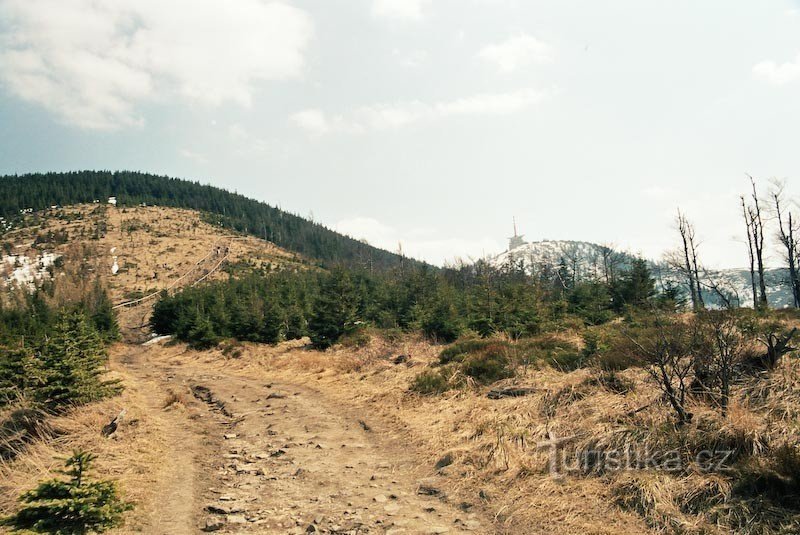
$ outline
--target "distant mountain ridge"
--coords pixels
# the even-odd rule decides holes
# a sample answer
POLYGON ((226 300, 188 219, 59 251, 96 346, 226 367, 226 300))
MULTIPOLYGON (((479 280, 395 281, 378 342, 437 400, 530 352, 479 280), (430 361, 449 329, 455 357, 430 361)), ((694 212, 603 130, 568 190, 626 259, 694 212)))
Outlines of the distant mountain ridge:
POLYGON ((214 222, 235 230, 266 239, 286 249, 327 264, 343 264, 352 267, 387 269, 398 265, 403 261, 416 262, 336 232, 320 224, 254 199, 216 187, 186 180, 130 171, 76 171, 0 176, 0 216, 8 222, 19 216, 20 211, 32 210, 37 211, 56 205, 71 205, 98 201, 105 202, 113 196, 119 206, 132 206, 143 204, 192 209, 214 215, 214 222))
MULTIPOLYGON (((624 270, 629 267, 635 255, 591 242, 566 240, 547 240, 526 242, 516 235, 510 239, 509 249, 491 258, 489 262, 498 267, 513 262, 522 263, 527 270, 556 269, 562 265, 575 269, 579 278, 601 278, 610 261, 614 265, 614 269, 624 270)), ((705 279, 708 285, 712 282, 734 302, 744 306, 753 306, 753 295, 749 270, 738 268, 708 270, 705 279)), ((793 299, 788 280, 788 268, 772 268, 765 271, 769 304, 776 309, 793 306, 793 299)), ((650 265, 657 283, 661 287, 670 282, 685 288, 688 296, 688 285, 679 272, 664 263, 648 259, 650 265)), ((704 288, 703 295, 706 302, 713 306, 719 306, 724 302, 712 288, 704 288)))

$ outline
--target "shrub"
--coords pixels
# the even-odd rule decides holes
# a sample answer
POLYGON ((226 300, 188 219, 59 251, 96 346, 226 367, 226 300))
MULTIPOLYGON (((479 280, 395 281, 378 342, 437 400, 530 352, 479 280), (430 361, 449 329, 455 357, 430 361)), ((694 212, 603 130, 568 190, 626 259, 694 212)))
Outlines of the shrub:
POLYGON ((602 387, 611 392, 623 395, 635 391, 635 383, 632 381, 620 375, 613 370, 603 370, 597 378, 597 381, 602 387))
MULTIPOLYGON (((513 366, 517 364, 546 364, 562 370, 572 370, 578 368, 583 364, 585 357, 575 344, 557 336, 543 335, 537 338, 525 339, 513 343, 508 340, 471 338, 461 340, 446 348, 440 353, 439 360, 440 364, 457 363, 465 364, 471 360, 470 367, 475 368, 478 375, 484 375, 478 368, 485 366, 480 361, 487 360, 486 366, 498 368, 505 368, 505 372, 497 375, 499 379, 513 376, 513 366)), ((471 376, 463 365, 465 375, 471 376)))
POLYGON ((619 371, 643 364, 641 359, 637 358, 630 348, 630 340, 628 336, 640 338, 654 335, 649 332, 645 333, 646 328, 634 326, 629 327, 627 336, 621 332, 620 326, 615 324, 598 331, 588 331, 583 335, 585 346, 583 351, 589 363, 603 371, 619 371))
POLYGON ((552 335, 544 335, 536 338, 522 341, 517 345, 517 351, 523 354, 522 360, 527 364, 546 364, 558 369, 569 371, 581 367, 585 359, 580 349, 573 343, 560 337, 552 335))
POLYGON ((36 357, 30 348, 8 349, 0 348, 0 407, 14 402, 32 389, 37 387, 45 381, 45 372, 42 366, 41 360, 36 357))
POLYGON ((606 285, 592 282, 582 282, 575 286, 568 297, 568 311, 584 320, 587 325, 598 325, 607 322, 614 318, 614 312, 610 309, 611 299, 606 285))
POLYGON ((471 355, 462 362, 460 368, 465 375, 474 379, 479 383, 484 384, 488 384, 513 376, 513 372, 510 366, 509 360, 503 352, 498 352, 495 350, 486 350, 479 353, 471 355))
POLYGON ((426 370, 417 375, 414 379, 411 386, 411 390, 424 395, 433 395, 445 392, 449 387, 448 381, 442 370, 426 370))
POLYGON ((240 358, 243 354, 245 349, 243 345, 235 339, 231 339, 224 342, 220 344, 220 348, 223 355, 229 358, 240 358))
POLYGON ((0 462, 16 458, 21 452, 25 451, 26 446, 33 441, 39 439, 49 439, 57 435, 57 431, 47 419, 47 413, 29 402, 25 398, 16 400, 15 406, 7 411, 0 412, 0 462))
POLYGON ((555 368, 565 371, 571 371, 582 367, 585 358, 581 352, 576 350, 572 351, 568 349, 563 349, 553 353, 544 360, 546 362, 555 368))
POLYGON ((442 350, 439 357, 440 364, 447 364, 453 362, 462 362, 469 355, 477 352, 486 351, 492 351, 496 352, 507 349, 511 346, 508 342, 501 340, 473 338, 468 338, 459 341, 442 350))
POLYGON ((132 505, 124 502, 118 497, 116 485, 113 481, 87 481, 87 473, 96 456, 82 451, 76 451, 66 461, 66 470, 61 472, 69 477, 68 481, 53 479, 42 482, 34 489, 23 494, 19 499, 24 505, 16 514, 3 520, 3 524, 16 529, 23 529, 46 533, 67 534, 84 534, 92 532, 101 533, 122 523, 122 516, 125 511, 131 509, 132 505))
POLYGON ((340 343, 347 348, 359 348, 366 347, 370 342, 372 337, 370 333, 367 329, 363 327, 346 334, 340 339, 340 343))

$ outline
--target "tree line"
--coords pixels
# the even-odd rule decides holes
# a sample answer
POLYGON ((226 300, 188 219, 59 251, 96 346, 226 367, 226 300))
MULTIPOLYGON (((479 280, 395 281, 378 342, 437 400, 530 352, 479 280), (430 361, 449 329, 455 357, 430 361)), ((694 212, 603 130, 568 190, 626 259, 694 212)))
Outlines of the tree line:
POLYGON ((273 242, 277 245, 328 265, 339 264, 375 270, 391 268, 401 263, 417 263, 411 260, 333 231, 320 224, 234 192, 186 180, 130 171, 79 171, 75 172, 8 175, 0 177, 0 216, 11 222, 19 217, 21 209, 43 210, 55 205, 67 205, 99 201, 104 204, 110 196, 115 196, 119 206, 134 206, 143 204, 192 209, 206 213, 210 222, 273 242))
POLYGON ((608 280, 574 278, 566 261, 556 268, 532 273, 513 259, 506 265, 497 267, 486 261, 435 270, 426 266, 408 266, 378 273, 363 269, 336 268, 329 271, 315 270, 286 271, 268 275, 256 273, 186 289, 173 295, 163 294, 155 306, 151 322, 155 332, 173 335, 198 347, 209 347, 226 338, 271 343, 308 336, 316 347, 325 348, 366 326, 388 329, 416 330, 437 341, 450 342, 469 330, 485 337, 499 332, 515 339, 531 336, 569 324, 595 325, 607 322, 631 308, 654 306, 672 311, 681 305, 682 297, 674 287, 659 293, 647 262, 636 258, 629 267, 608 280))

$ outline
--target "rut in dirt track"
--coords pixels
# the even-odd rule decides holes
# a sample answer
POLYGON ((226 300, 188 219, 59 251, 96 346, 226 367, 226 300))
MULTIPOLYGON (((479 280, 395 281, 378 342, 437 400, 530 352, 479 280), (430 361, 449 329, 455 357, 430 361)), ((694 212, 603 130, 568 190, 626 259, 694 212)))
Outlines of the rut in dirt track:
MULTIPOLYGON (((139 355, 142 360, 128 369, 145 380, 158 382, 165 391, 179 389, 194 394, 186 412, 174 412, 176 435, 175 458, 191 459, 194 464, 185 476, 194 480, 175 483, 192 488, 190 514, 183 514, 183 529, 179 529, 173 516, 169 533, 196 533, 200 530, 227 533, 349 533, 353 534, 378 533, 405 534, 491 532, 477 516, 452 504, 438 487, 435 478, 418 478, 419 466, 403 444, 393 443, 358 416, 330 403, 320 392, 298 385, 273 383, 208 369, 194 363, 175 366, 149 361, 146 350, 139 355)), ((166 511, 187 505, 170 503, 170 499, 189 499, 166 489, 159 504, 166 511)), ((153 525, 153 533, 167 533, 162 526, 153 525)))

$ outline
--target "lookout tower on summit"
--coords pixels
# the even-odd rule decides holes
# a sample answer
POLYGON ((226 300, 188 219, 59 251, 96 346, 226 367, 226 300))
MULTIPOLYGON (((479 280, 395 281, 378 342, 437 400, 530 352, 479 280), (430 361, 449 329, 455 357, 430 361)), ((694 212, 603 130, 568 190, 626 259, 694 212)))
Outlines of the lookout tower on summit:
POLYGON ((518 247, 526 244, 525 240, 523 235, 518 235, 515 217, 512 217, 513 223, 514 235, 509 238, 509 251, 510 251, 518 247))

